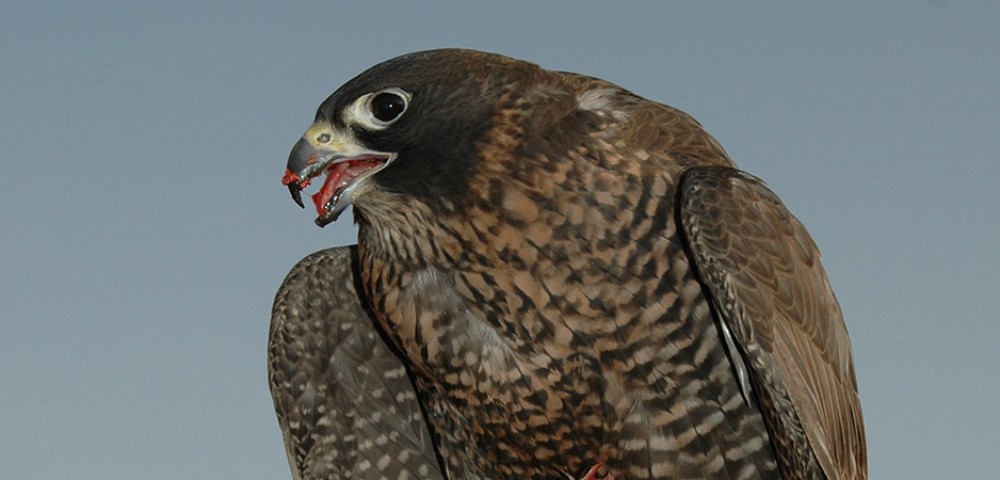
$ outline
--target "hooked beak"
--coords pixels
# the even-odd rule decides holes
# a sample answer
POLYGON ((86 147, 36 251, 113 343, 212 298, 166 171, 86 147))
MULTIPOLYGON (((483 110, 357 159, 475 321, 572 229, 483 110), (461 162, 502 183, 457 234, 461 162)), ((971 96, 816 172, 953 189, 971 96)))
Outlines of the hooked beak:
POLYGON ((336 220, 340 215, 354 200, 355 187, 364 179, 383 169, 396 155, 371 151, 360 145, 352 136, 341 133, 324 124, 316 124, 297 142, 290 153, 282 183, 287 186, 293 199, 299 206, 304 208, 301 193, 311 182, 313 178, 323 175, 327 176, 319 192, 311 195, 318 214, 315 222, 321 227, 336 220))
MULTIPOLYGON (((311 171, 307 166, 317 164, 319 160, 319 156, 315 148, 303 137, 294 146, 288 158, 286 171, 282 181, 283 185, 287 185, 293 199, 301 208, 306 208, 301 197, 301 191, 304 186, 301 179, 305 178, 308 179, 311 171)), ((308 181, 304 183, 308 185, 308 181)))

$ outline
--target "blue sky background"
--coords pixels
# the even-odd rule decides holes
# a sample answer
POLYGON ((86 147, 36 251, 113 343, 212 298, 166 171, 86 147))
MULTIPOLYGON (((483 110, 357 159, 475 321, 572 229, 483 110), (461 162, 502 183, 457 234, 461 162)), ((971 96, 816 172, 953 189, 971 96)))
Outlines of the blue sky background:
POLYGON ((350 221, 318 229, 279 183, 287 153, 309 123, 319 102, 341 84, 372 64, 412 50, 458 45, 503 53, 554 68, 596 75, 693 114, 716 136, 742 168, 764 178, 811 230, 820 247, 852 335, 868 436, 872 479, 994 478, 1000 469, 1000 325, 1000 192, 1000 3, 932 1, 805 4, 786 2, 610 2, 382 3, 323 3, 179 2, 144 7, 137 2, 0 2, 0 431, 0 479, 290 479, 267 387, 265 359, 270 305, 279 282, 297 259, 319 248, 354 241, 350 221))

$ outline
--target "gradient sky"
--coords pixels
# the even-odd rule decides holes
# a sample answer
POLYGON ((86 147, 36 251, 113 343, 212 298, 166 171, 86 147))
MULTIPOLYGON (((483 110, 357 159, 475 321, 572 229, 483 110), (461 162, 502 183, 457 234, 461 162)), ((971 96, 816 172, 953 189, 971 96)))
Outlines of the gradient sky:
POLYGON ((1000 3, 932 1, 818 4, 750 2, 611 2, 381 3, 324 3, 179 2, 141 7, 138 2, 6 2, 0 4, 0 410, 0 479, 289 479, 290 475, 268 392, 265 361, 271 300, 286 271, 301 257, 323 247, 354 242, 349 220, 319 230, 279 183, 288 151, 311 121, 317 105, 334 89, 370 65, 409 51, 453 45, 498 52, 557 68, 598 76, 693 114, 715 135, 742 168, 765 179, 810 230, 821 248, 853 340, 873 479, 995 478, 1000 468, 1000 307, 1000 163, 1000 3))

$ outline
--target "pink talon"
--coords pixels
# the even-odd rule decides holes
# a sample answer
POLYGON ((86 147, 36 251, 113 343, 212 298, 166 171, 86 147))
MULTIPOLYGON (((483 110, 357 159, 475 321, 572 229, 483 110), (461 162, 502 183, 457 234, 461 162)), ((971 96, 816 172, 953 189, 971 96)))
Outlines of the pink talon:
POLYGON ((590 468, 581 480, 614 480, 613 475, 609 473, 603 477, 598 477, 598 472, 604 464, 604 462, 598 462, 597 464, 590 468))

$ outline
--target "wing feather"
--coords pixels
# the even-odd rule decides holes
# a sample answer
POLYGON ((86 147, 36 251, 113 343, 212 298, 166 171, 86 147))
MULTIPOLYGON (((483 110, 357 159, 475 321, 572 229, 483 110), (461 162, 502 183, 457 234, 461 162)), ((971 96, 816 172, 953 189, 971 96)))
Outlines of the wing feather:
POLYGON ((683 180, 680 193, 680 222, 701 279, 748 366, 762 410, 786 478, 811 478, 807 472, 817 464, 828 479, 867 479, 867 462, 863 423, 852 359, 851 347, 841 311, 821 263, 819 251, 802 225, 759 179, 734 169, 722 167, 702 167, 689 170, 683 180))
POLYGON ((356 247, 341 247, 321 251, 304 258, 290 272, 277 293, 273 307, 269 343, 269 374, 271 391, 294 479, 438 479, 443 478, 418 399, 403 364, 379 334, 372 318, 357 294, 353 264, 356 257, 356 247))

